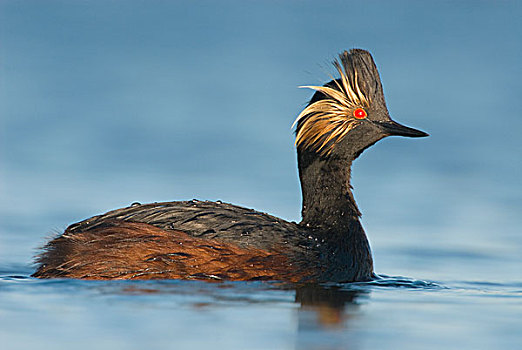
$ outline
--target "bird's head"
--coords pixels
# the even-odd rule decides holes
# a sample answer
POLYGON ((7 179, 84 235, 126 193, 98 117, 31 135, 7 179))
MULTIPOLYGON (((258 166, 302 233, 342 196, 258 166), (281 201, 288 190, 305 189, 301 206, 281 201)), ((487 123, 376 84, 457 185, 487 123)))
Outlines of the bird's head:
POLYGON ((306 108, 300 113, 295 122, 296 128, 296 145, 300 156, 305 155, 310 160, 317 157, 324 158, 336 157, 354 159, 365 149, 384 137, 393 135, 411 137, 420 137, 429 136, 425 132, 404 126, 392 120, 387 109, 378 71, 370 52, 359 49, 353 49, 349 52, 345 51, 339 55, 340 60, 333 63, 340 77, 329 82, 323 86, 304 86, 316 91, 306 108))

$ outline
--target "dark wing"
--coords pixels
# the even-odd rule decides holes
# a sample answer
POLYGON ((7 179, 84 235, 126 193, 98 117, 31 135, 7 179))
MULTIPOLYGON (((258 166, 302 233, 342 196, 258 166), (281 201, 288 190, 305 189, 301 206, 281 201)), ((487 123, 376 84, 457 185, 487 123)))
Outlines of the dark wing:
POLYGON ((70 226, 65 231, 65 235, 72 235, 76 232, 82 232, 93 229, 107 221, 118 220, 132 222, 145 223, 169 231, 182 231, 197 238, 215 239, 223 242, 232 243, 244 248, 270 249, 275 246, 299 246, 308 244, 306 231, 294 222, 289 222, 270 215, 246 208, 222 202, 216 202, 191 200, 187 201, 169 202, 145 204, 137 204, 124 208, 111 211, 85 220, 70 226))

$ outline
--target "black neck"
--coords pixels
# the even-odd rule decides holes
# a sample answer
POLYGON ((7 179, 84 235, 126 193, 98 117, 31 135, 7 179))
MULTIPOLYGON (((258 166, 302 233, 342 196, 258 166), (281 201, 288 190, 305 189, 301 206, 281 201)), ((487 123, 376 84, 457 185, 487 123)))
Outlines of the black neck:
POLYGON ((351 189, 350 180, 352 159, 342 159, 335 157, 324 159, 315 157, 311 158, 309 153, 302 153, 299 157, 299 169, 303 199, 302 216, 302 224, 314 228, 325 230, 341 230, 347 227, 353 227, 354 220, 359 222, 360 213, 355 202, 351 189))
POLYGON ((354 200, 350 184, 351 163, 355 157, 346 158, 332 157, 323 159, 305 151, 299 153, 298 159, 303 199, 302 218, 302 225, 314 231, 326 245, 326 257, 332 262, 328 264, 329 279, 338 280, 344 280, 349 281, 370 279, 373 273, 373 264, 370 247, 366 236, 359 219, 361 215, 354 200))

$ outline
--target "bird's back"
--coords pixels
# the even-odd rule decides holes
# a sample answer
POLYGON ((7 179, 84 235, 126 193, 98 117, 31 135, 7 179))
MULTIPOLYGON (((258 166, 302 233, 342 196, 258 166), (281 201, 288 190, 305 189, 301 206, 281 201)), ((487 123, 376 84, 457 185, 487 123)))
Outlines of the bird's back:
POLYGON ((115 210, 85 220, 69 226, 64 233, 73 234, 91 229, 104 222, 115 220, 148 224, 166 231, 182 231, 192 236, 204 239, 217 239, 224 242, 235 244, 242 248, 250 248, 269 249, 275 245, 288 243, 289 239, 295 239, 295 235, 304 234, 303 229, 294 222, 289 222, 259 211, 219 201, 215 202, 207 201, 192 200, 190 201, 182 201, 141 204, 135 203, 128 207, 115 210))

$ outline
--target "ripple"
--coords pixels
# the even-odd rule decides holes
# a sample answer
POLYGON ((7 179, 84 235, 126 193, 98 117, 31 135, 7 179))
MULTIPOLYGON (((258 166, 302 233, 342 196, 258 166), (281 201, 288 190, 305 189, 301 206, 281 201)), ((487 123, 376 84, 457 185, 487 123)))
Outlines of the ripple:
MULTIPOLYGON (((302 285, 272 281, 260 282, 218 282, 171 280, 157 280, 129 281, 125 280, 97 281, 66 279, 55 279, 43 280, 30 277, 32 270, 26 264, 17 266, 0 266, 0 288, 5 291, 10 286, 18 288, 22 285, 28 286, 31 290, 35 288, 41 291, 48 289, 67 291, 74 290, 86 292, 90 290, 105 295, 171 294, 208 296, 216 300, 238 301, 253 303, 271 301, 273 291, 285 292, 306 289, 327 291, 327 293, 337 290, 351 291, 366 294, 379 290, 400 290, 437 291, 459 295, 510 298, 522 298, 522 281, 505 281, 507 282, 462 280, 456 281, 433 281, 400 276, 376 275, 372 281, 347 283, 329 283, 302 285)), ((283 300, 288 301, 287 296, 283 300)))
POLYGON ((376 275, 376 277, 374 280, 366 282, 359 282, 355 283, 356 285, 367 286, 374 286, 386 288, 396 288, 414 289, 435 290, 446 289, 450 288, 446 286, 437 282, 415 279, 407 277, 399 276, 376 275))

